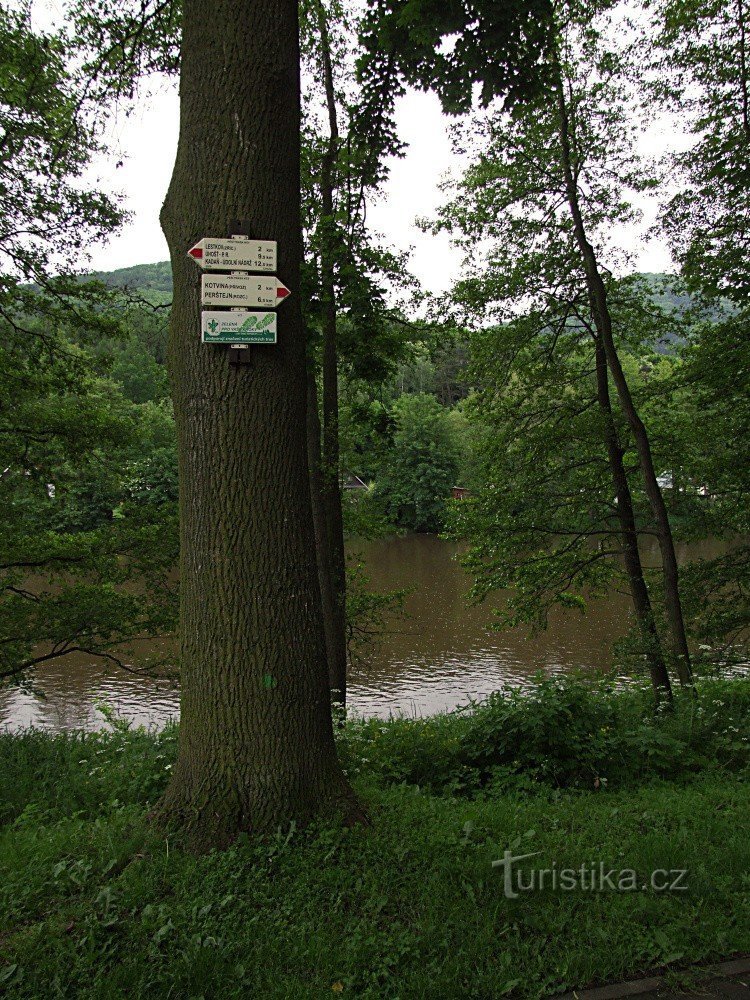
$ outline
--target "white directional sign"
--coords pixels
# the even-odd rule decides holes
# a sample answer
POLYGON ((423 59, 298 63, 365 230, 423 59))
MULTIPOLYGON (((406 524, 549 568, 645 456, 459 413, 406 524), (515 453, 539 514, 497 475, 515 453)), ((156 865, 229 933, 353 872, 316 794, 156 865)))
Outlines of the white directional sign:
POLYGON ((249 270, 272 274, 277 268, 277 242, 247 239, 204 238, 187 252, 204 270, 249 270))
POLYGON ((277 314, 273 312, 203 311, 201 322, 202 343, 233 344, 275 344, 277 340, 277 314))
POLYGON ((203 275, 201 283, 202 303, 206 305, 233 307, 255 307, 275 308, 290 294, 290 290, 275 277, 268 277, 246 275, 203 275))

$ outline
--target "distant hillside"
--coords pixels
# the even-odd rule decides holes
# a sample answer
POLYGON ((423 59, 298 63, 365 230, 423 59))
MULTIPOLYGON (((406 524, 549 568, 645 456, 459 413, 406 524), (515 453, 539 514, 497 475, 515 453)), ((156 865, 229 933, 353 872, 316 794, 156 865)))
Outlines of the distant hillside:
POLYGON ((167 294, 170 298, 173 290, 171 266, 169 260, 157 263, 136 265, 131 267, 118 269, 110 272, 96 272, 91 276, 108 285, 115 287, 126 287, 132 290, 146 291, 150 290, 167 294))
MULTIPOLYGON (((149 289, 171 293, 173 289, 171 266, 169 260, 150 264, 142 264, 106 272, 96 272, 91 276, 109 285, 141 290, 149 289)), ((642 273, 640 277, 651 287, 653 296, 656 302, 669 311, 684 312, 690 305, 690 295, 674 291, 679 279, 670 274, 642 273)))
POLYGON ((641 273, 637 276, 642 279, 650 289, 650 293, 656 304, 668 313, 676 313, 680 314, 685 312, 693 305, 691 296, 685 292, 675 290, 679 288, 680 280, 676 275, 654 273, 641 273))
MULTIPOLYGON (((108 272, 97 272, 91 276, 111 286, 125 288, 142 293, 149 301, 167 302, 172 298, 173 286, 170 261, 137 265, 108 272)), ((649 288, 655 302, 667 312, 681 315, 689 309, 692 303, 690 295, 678 289, 680 286, 678 277, 669 274, 641 273, 639 276, 649 288)), ((668 342, 662 345, 662 350, 670 350, 671 346, 668 342)))

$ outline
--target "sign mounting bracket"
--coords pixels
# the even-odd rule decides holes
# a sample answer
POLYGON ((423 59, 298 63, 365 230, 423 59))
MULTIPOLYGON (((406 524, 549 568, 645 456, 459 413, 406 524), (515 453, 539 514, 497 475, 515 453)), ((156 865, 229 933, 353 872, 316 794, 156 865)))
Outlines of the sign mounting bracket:
MULTIPOLYGON (((230 366, 236 367, 253 364, 247 344, 234 344, 229 346, 228 355, 228 359, 230 366)), ((249 221, 237 219, 231 225, 230 238, 234 240, 248 240, 252 235, 249 221)), ((245 272, 239 271, 234 271, 230 274, 241 275, 245 272)), ((242 311, 241 308, 233 308, 232 311, 242 311)))

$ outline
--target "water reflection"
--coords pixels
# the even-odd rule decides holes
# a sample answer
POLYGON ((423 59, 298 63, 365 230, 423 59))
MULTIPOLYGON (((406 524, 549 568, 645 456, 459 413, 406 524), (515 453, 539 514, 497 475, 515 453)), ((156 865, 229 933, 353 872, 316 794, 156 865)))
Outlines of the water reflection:
MULTIPOLYGON (((369 661, 354 667, 350 682, 350 707, 361 715, 424 714, 450 709, 510 684, 522 684, 540 670, 548 675, 577 669, 596 673, 609 663, 612 643, 626 632, 632 619, 628 597, 616 593, 592 606, 587 615, 561 611, 552 616, 548 630, 529 640, 522 632, 496 632, 491 629, 493 603, 467 607, 466 596, 470 582, 457 560, 460 547, 431 536, 417 535, 351 544, 350 551, 363 554, 373 589, 383 591, 414 587, 405 604, 409 617, 389 623, 389 631, 369 661)), ((96 705, 103 700, 119 714, 139 725, 157 726, 178 715, 179 691, 169 683, 135 677, 113 665, 72 656, 39 670, 36 683, 46 697, 41 699, 15 689, 0 691, 0 727, 17 728, 33 725, 52 731, 69 728, 96 728, 104 724, 96 705)), ((691 557, 709 557, 719 550, 713 543, 691 548, 691 557)), ((655 553, 644 551, 647 561, 654 561, 655 553)))
POLYGON ((52 665, 40 668, 35 679, 35 686, 44 697, 39 697, 14 689, 0 691, 0 728, 20 729, 31 725, 50 731, 75 728, 95 729, 104 727, 104 718, 96 705, 104 702, 119 715, 147 728, 160 726, 179 715, 179 691, 175 685, 129 674, 116 666, 73 654, 52 665))
POLYGON ((393 629, 368 663, 353 669, 351 679, 351 704, 354 710, 367 714, 387 715, 391 710, 420 715, 453 708, 471 698, 480 698, 503 686, 527 682, 535 673, 553 674, 579 668, 590 673, 609 663, 612 643, 629 628, 629 604, 626 597, 615 593, 583 615, 573 612, 553 614, 548 630, 530 639, 522 631, 494 631, 491 626, 498 598, 477 606, 468 606, 466 596, 471 583, 458 562, 461 547, 430 536, 411 536, 351 546, 363 553, 373 588, 384 591, 416 586, 405 602, 409 618, 389 624, 393 629))

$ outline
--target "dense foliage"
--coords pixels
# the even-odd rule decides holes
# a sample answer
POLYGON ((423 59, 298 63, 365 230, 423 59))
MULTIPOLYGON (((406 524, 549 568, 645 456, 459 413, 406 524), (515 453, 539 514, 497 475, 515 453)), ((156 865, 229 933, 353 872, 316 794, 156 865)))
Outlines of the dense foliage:
POLYGON ((672 157, 683 181, 663 209, 663 223, 673 251, 691 285, 712 295, 723 294, 746 306, 750 285, 747 259, 749 206, 747 180, 750 163, 750 84, 747 55, 747 8, 744 0, 729 4, 716 0, 653 0, 647 5, 654 19, 655 32, 652 37, 653 73, 649 89, 675 113, 675 125, 691 136, 687 148, 672 157))
POLYGON ((0 241, 0 498, 4 513, 0 535, 0 678, 23 679, 27 667, 78 651, 120 660, 120 644, 133 638, 172 629, 174 593, 167 580, 176 552, 174 482, 167 484, 172 437, 168 409, 163 405, 165 382, 160 367, 147 372, 135 344, 144 342, 149 320, 128 312, 126 299, 100 282, 83 280, 78 270, 92 241, 107 237, 123 218, 114 199, 85 184, 92 157, 101 151, 101 119, 65 33, 45 34, 32 29, 30 4, 23 3, 13 12, 0 8, 0 73, 2 77, 0 183, 5 197, 0 241), (163 450, 157 471, 148 463, 158 448, 163 450), (162 407, 156 420, 147 407, 155 402, 162 407), (154 471, 162 492, 150 489, 154 471))
POLYGON ((381 468, 377 481, 377 489, 386 510, 394 523, 409 530, 420 532, 438 531, 442 526, 445 503, 456 480, 459 458, 457 444, 450 415, 432 396, 425 394, 408 395, 404 393, 393 406, 394 429, 392 446, 381 468))
POLYGON ((38 662, 77 651, 121 660, 120 646, 130 638, 167 633, 173 629, 175 592, 169 579, 176 556, 176 480, 172 410, 164 400, 163 371, 157 367, 153 386, 148 384, 141 366, 128 370, 125 364, 132 341, 119 342, 114 362, 110 354, 103 367, 77 334, 60 328, 56 332, 53 350, 33 338, 22 346, 11 338, 0 350, 3 363, 2 382, 12 406, 3 429, 3 474, 0 484, 3 505, 0 619, 3 638, 0 673, 12 677, 38 662))

